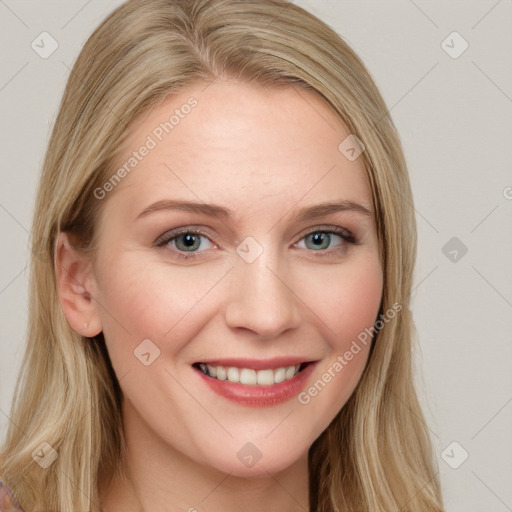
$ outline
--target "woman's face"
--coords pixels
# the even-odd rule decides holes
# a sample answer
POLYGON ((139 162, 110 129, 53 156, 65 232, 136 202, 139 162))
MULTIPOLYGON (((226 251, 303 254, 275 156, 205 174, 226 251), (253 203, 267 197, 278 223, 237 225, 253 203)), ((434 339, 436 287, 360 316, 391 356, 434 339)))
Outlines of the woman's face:
POLYGON ((353 347, 358 335, 375 323, 381 299, 383 280, 369 186, 362 157, 358 157, 347 128, 319 96, 300 88, 263 88, 249 84, 218 80, 209 85, 198 84, 170 98, 137 124, 117 157, 114 177, 94 194, 104 203, 98 232, 99 244, 91 291, 114 369, 123 392, 125 422, 140 439, 152 439, 159 447, 159 454, 179 452, 193 462, 239 476, 280 471, 307 455, 308 449, 346 403, 362 374, 371 346, 358 343, 359 351, 353 347))

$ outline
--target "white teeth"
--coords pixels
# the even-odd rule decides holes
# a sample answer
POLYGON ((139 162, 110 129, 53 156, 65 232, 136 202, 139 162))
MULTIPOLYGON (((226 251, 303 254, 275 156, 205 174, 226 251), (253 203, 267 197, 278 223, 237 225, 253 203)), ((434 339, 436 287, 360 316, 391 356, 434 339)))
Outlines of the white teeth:
POLYGON ((277 383, 275 384, 282 382, 286 379, 286 369, 281 367, 274 371, 274 383, 277 383))
POLYGON ((243 368, 245 369, 241 369, 240 374, 239 382, 243 384, 249 385, 253 385, 257 384, 257 374, 255 370, 251 369, 243 368))
POLYGON ((229 380, 231 382, 239 382, 240 380, 239 376, 239 372, 238 368, 234 367, 230 367, 227 371, 227 380, 229 380))
POLYGON ((266 386, 274 384, 274 374, 273 370, 269 369, 267 370, 261 370, 257 372, 257 381, 258 385, 261 385, 266 386))
POLYGON ((227 380, 234 383, 240 383, 246 385, 253 385, 268 386, 280 383, 293 378, 299 372, 300 364, 274 369, 257 370, 246 368, 228 367, 207 365, 200 362, 199 367, 205 374, 223 381, 227 380))
POLYGON ((286 380, 291 379, 295 374, 298 369, 299 364, 294 366, 291 366, 286 368, 285 375, 286 380))

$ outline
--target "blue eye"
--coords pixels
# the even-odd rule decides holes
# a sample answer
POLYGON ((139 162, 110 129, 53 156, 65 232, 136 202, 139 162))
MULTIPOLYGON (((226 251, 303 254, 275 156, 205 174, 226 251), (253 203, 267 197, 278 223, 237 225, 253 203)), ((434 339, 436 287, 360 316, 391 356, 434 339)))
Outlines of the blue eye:
MULTIPOLYGON (((198 249, 209 249, 213 244, 207 236, 195 231, 184 231, 177 234, 168 234, 156 241, 154 245, 161 246, 168 244, 178 252, 191 253, 202 252, 198 249)), ((184 257, 188 257, 188 255, 183 255, 184 257)))
POLYGON ((338 241, 332 247, 337 247, 343 243, 343 237, 339 235, 333 233, 321 231, 316 231, 305 236, 301 241, 301 243, 304 239, 306 248, 316 250, 324 250, 329 248, 331 242, 338 241))
MULTIPOLYGON (((296 245, 302 249, 307 249, 315 253, 315 256, 335 256, 341 251, 347 251, 347 244, 357 244, 356 239, 346 230, 340 227, 333 226, 328 229, 317 229, 303 236, 296 245)), ((158 247, 169 246, 176 254, 177 258, 193 258, 200 257, 200 253, 207 249, 214 247, 215 245, 206 234, 195 230, 189 229, 176 232, 170 232, 163 235, 154 242, 154 245, 158 247)))

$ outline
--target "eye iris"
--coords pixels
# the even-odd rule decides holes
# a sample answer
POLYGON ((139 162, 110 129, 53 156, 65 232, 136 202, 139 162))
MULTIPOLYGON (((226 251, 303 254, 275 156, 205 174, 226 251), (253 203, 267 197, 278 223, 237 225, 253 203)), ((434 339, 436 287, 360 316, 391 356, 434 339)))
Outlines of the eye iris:
POLYGON ((192 249, 198 249, 200 245, 200 236, 192 234, 184 234, 176 238, 176 247, 180 250, 184 250, 186 251, 192 249), (179 243, 183 240, 184 244, 179 243))
POLYGON ((311 240, 314 244, 312 248, 319 249, 324 249, 328 247, 330 242, 330 234, 321 232, 311 234, 306 237, 306 245, 308 245, 308 240, 311 240))

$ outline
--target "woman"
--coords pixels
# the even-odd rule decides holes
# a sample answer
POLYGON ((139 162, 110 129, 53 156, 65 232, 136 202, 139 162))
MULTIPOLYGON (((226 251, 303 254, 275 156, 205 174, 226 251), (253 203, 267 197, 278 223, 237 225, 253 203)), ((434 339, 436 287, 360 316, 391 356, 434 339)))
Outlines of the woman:
POLYGON ((302 9, 282 0, 130 0, 111 14, 90 37, 72 70, 47 152, 34 215, 28 344, 0 463, 0 475, 25 511, 268 510, 441 512, 444 506, 428 433, 414 388, 411 361, 413 326, 409 303, 416 249, 416 229, 407 170, 398 136, 375 84, 357 56, 328 26, 302 9))

